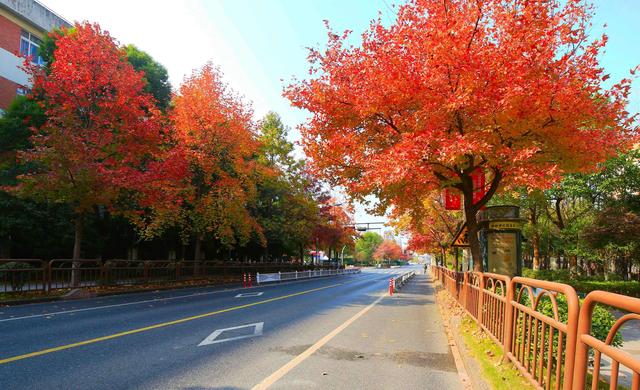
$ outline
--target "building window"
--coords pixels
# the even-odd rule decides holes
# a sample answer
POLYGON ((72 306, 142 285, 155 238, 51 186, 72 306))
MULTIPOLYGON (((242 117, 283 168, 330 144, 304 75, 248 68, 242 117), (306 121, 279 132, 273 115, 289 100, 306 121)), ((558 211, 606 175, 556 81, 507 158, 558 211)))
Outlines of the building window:
POLYGON ((18 87, 16 93, 17 95, 22 96, 26 96, 30 91, 30 89, 23 87, 18 87))
POLYGON ((31 56, 33 64, 42 65, 44 62, 41 56, 39 55, 38 50, 42 42, 41 40, 34 35, 28 32, 23 30, 21 34, 20 47, 20 55, 24 57, 31 56))

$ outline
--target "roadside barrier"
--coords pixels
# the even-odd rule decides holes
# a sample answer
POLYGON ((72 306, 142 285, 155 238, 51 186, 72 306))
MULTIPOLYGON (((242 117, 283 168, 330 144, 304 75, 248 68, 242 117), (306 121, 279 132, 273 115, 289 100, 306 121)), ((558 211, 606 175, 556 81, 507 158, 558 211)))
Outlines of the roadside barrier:
POLYGON ((620 365, 631 371, 631 390, 640 390, 640 361, 621 349, 611 345, 615 335, 625 323, 633 320, 640 321, 640 299, 603 291, 594 291, 588 294, 581 305, 575 290, 570 285, 520 277, 510 278, 504 275, 476 272, 455 272, 439 266, 431 266, 432 276, 441 283, 445 289, 470 315, 495 342, 502 345, 504 359, 510 360, 537 389, 550 389, 577 390, 602 388, 601 362, 603 353, 611 363, 608 388, 617 390, 621 374, 620 365), (602 341, 590 335, 593 311, 596 303, 628 312, 616 321, 606 340, 602 341), (593 368, 589 367, 589 354, 593 354, 593 368))
MULTIPOLYGON (((308 271, 316 271, 316 267, 292 263, 248 263, 209 261, 141 260, 129 260, 115 259, 106 261, 86 259, 75 260, 67 259, 55 259, 47 262, 39 259, 0 259, 0 293, 23 292, 44 292, 60 289, 107 286, 155 284, 194 280, 210 280, 239 281, 245 276, 259 272, 294 271, 299 272, 308 271)), ((246 280, 246 286, 253 282, 246 280)))
POLYGON ((416 274, 416 272, 415 271, 411 271, 397 277, 391 278, 390 281, 390 292, 393 293, 394 291, 398 291, 408 280, 416 274))
POLYGON ((306 279, 320 277, 339 275, 352 274, 360 273, 362 271, 358 268, 351 269, 323 270, 315 270, 287 272, 269 273, 256 273, 256 282, 258 285, 266 283, 302 279, 306 279))

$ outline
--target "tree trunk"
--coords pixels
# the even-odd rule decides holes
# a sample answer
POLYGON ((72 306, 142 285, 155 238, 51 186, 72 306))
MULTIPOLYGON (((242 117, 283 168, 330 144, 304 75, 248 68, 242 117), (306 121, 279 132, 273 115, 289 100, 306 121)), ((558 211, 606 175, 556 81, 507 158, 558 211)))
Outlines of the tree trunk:
POLYGON ((8 236, 0 238, 0 258, 6 259, 10 259, 11 257, 11 248, 12 240, 10 235, 8 235, 8 236))
POLYGON ((473 201, 474 187, 471 175, 477 168, 484 169, 484 167, 474 166, 474 159, 471 155, 469 158, 469 167, 461 172, 460 178, 461 182, 458 188, 463 193, 465 219, 468 230, 468 238, 473 264, 474 271, 483 272, 484 268, 481 252, 480 242, 478 236, 479 227, 476 217, 477 212, 489 201, 496 192, 502 179, 502 172, 496 168, 492 168, 493 176, 489 188, 483 196, 475 204, 473 201))
POLYGON ((202 251, 203 235, 201 234, 197 234, 196 237, 195 242, 194 257, 194 261, 199 262, 202 260, 202 251))
POLYGON ((576 276, 578 272, 578 259, 576 255, 570 255, 569 258, 569 263, 570 273, 572 276, 576 276))
POLYGON ((194 257, 194 271, 195 275, 199 275, 200 273, 200 267, 202 259, 202 252, 203 234, 199 232, 196 236, 195 242, 194 257))
POLYGON ((75 221, 75 233, 73 253, 72 261, 71 283, 71 287, 78 287, 80 284, 80 267, 81 263, 77 261, 81 259, 81 248, 83 233, 83 223, 84 215, 80 213, 76 214, 75 221))
POLYGON ((299 247, 300 261, 299 259, 300 264, 304 264, 304 249, 303 245, 300 245, 299 247))
POLYGON ((457 273, 459 270, 458 251, 458 250, 457 246, 455 249, 454 247, 454 269, 457 273))
POLYGON ((540 260, 539 235, 537 232, 532 234, 531 239, 531 243, 533 250, 533 262, 532 267, 535 271, 540 269, 540 260))
POLYGON ((479 227, 475 218, 475 216, 467 221, 468 230, 469 234, 469 241, 473 264, 473 270, 479 272, 483 272, 484 268, 482 259, 480 243, 478 236, 479 227))

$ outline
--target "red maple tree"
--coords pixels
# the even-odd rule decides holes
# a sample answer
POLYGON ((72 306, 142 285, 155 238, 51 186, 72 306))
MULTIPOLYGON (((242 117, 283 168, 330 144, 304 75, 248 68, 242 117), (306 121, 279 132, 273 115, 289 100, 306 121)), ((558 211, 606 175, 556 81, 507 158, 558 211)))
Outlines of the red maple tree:
POLYGON ((626 78, 606 89, 602 83, 609 77, 599 64, 598 56, 607 42, 606 35, 589 42, 588 31, 593 9, 582 0, 553 1, 479 0, 413 0, 398 8, 397 20, 388 27, 376 19, 362 35, 362 42, 358 47, 347 44, 349 33, 337 34, 330 30, 327 49, 310 51, 311 78, 296 82, 284 90, 293 105, 310 111, 313 115, 301 129, 305 152, 312 158, 315 169, 335 184, 342 185, 356 198, 371 194, 377 195, 383 208, 411 209, 427 193, 451 186, 462 192, 475 269, 482 269, 475 214, 501 188, 509 186, 545 187, 554 182, 564 173, 593 170, 597 164, 630 144, 637 133, 633 120, 625 110, 631 82, 626 78), (473 203, 472 172, 483 171, 487 179, 484 197, 473 203))
POLYGON ((176 145, 182 150, 188 163, 191 194, 183 209, 184 226, 195 238, 195 261, 201 260, 202 253, 201 246, 207 235, 214 237, 224 245, 231 246, 237 243, 244 244, 254 235, 264 244, 262 230, 247 207, 256 197, 256 170, 263 168, 256 163, 255 155, 258 148, 251 108, 223 82, 222 72, 211 64, 206 64, 202 69, 194 71, 183 83, 174 99, 174 107, 171 113, 176 145))
POLYGON ((329 255, 341 253, 343 246, 349 247, 353 246, 356 235, 352 217, 353 209, 350 205, 340 202, 335 198, 323 194, 317 199, 319 203, 319 222, 315 228, 313 234, 316 240, 316 251, 319 248, 326 248, 329 255))
POLYGON ((114 209, 126 193, 143 202, 150 202, 158 195, 152 191, 169 182, 169 178, 180 176, 181 164, 164 162, 162 127, 152 96, 142 91, 146 83, 141 73, 136 72, 127 59, 124 51, 109 34, 97 25, 84 22, 71 29, 52 33, 57 34, 53 60, 47 68, 25 63, 33 82, 33 97, 43 105, 47 119, 43 126, 35 130, 32 138, 33 148, 23 153, 20 159, 34 169, 22 176, 17 191, 28 196, 72 205, 75 212, 75 239, 73 259, 80 259, 84 215, 99 205, 114 209), (152 198, 144 200, 147 195, 152 198))
POLYGON ((402 249, 395 241, 391 240, 384 240, 377 248, 373 256, 377 261, 382 262, 386 261, 389 262, 392 260, 399 260, 404 258, 403 254, 402 249))

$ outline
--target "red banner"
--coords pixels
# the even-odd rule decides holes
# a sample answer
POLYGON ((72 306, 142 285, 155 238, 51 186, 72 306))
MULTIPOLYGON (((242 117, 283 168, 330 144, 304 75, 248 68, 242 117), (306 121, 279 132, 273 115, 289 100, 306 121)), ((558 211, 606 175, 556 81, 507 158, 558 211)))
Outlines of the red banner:
POLYGON ((473 186, 473 205, 479 202, 485 194, 485 173, 480 167, 473 172, 472 171, 471 175, 473 186))
MULTIPOLYGON (((486 193, 485 184, 486 186, 486 178, 485 173, 480 167, 471 173, 473 189, 473 195, 472 200, 474 204, 478 203, 486 193)), ((460 210, 462 205, 462 198, 459 190, 452 188, 445 188, 443 191, 443 197, 444 205, 446 210, 460 210)))
POLYGON ((449 188, 444 188, 443 195, 445 207, 446 210, 461 210, 461 195, 459 191, 455 189, 449 188))

